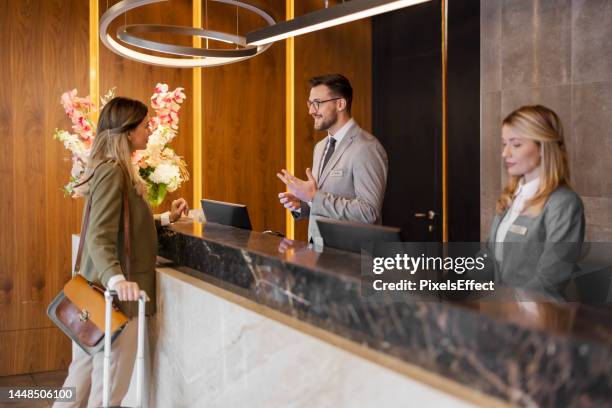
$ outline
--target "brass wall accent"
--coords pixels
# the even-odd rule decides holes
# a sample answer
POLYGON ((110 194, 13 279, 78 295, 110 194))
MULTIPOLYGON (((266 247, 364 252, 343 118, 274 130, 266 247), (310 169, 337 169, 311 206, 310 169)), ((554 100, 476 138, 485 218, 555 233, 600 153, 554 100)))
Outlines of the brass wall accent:
POLYGON ((448 19, 448 4, 447 0, 441 0, 442 26, 442 84, 442 242, 448 242, 448 175, 447 160, 448 162, 447 141, 447 73, 448 19))
MULTIPOLYGON (((286 165, 286 169, 293 174, 295 174, 295 39, 293 37, 286 39, 286 165)), ((286 237, 290 239, 295 239, 295 221, 289 211, 285 211, 286 215, 286 237)), ((286 20, 289 21, 295 17, 295 7, 294 0, 286 0, 286 20)))
MULTIPOLYGON (((98 0, 89 0, 89 94, 93 103, 97 107, 99 107, 99 57, 98 23, 98 0)), ((97 120, 99 113, 98 111, 94 115, 95 119, 97 120)))
MULTIPOLYGON (((192 146, 193 160, 191 177, 193 185, 193 197, 192 208, 198 208, 202 207, 200 202, 203 197, 202 174, 202 73, 202 67, 193 68, 192 75, 193 108, 192 112, 193 116, 193 141, 192 146)), ((202 0, 192 0, 192 25, 195 27, 202 27, 202 0)), ((201 47, 202 39, 199 37, 193 37, 192 42, 192 47, 201 47)))

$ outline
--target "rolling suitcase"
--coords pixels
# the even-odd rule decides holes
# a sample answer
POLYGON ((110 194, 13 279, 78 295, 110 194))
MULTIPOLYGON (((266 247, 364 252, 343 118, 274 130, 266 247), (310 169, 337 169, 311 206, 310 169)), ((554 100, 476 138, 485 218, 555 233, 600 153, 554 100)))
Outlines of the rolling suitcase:
MULTIPOLYGON (((141 289, 138 301, 138 328, 136 365, 137 375, 137 395, 136 408, 142 408, 144 388, 143 380, 144 376, 144 346, 145 324, 145 302, 149 300, 146 294, 141 289)), ((103 407, 108 408, 110 397, 110 373, 111 351, 111 312, 113 295, 116 295, 115 291, 105 290, 105 326, 104 349, 103 376, 103 407)))

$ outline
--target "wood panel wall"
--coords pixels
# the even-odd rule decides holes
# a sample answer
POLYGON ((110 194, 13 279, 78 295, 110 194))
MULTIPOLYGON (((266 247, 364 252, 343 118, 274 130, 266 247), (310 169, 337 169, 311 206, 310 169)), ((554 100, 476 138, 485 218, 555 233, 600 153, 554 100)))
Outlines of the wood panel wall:
MULTIPOLYGON (((269 229, 285 233, 285 211, 278 201, 278 193, 284 190, 284 186, 275 175, 285 166, 285 47, 283 41, 274 44, 265 52, 251 59, 238 63, 202 69, 203 98, 202 105, 203 136, 202 141, 203 197, 213 199, 244 204, 248 206, 253 229, 260 231, 269 229)), ((209 29, 236 32, 235 7, 209 2, 209 29)), ((241 35, 265 24, 262 19, 246 11, 238 10, 238 31, 241 35)), ((285 2, 277 0, 262 0, 249 2, 267 10, 277 21, 285 19, 285 2)))
MULTIPOLYGON (((371 132, 372 65, 371 26, 370 18, 296 37, 295 42, 295 170, 297 177, 306 179, 305 169, 312 166, 314 145, 328 134, 313 130, 313 118, 308 114, 306 104, 310 91, 308 80, 314 76, 331 73, 341 73, 349 79, 353 88, 352 116, 363 129, 371 132)), ((322 7, 322 2, 318 0, 300 0, 295 2, 295 15, 298 16, 322 7)), ((304 241, 307 239, 307 220, 296 222, 296 239, 304 241)), ((337 2, 331 1, 330 7, 337 2)))
POLYGON ((2 0, 0 5, 0 76, 3 80, 0 97, 0 222, 2 229, 0 236, 0 375, 42 371, 66 367, 70 359, 70 342, 46 317, 46 307, 70 275, 71 242, 69 234, 78 232, 80 225, 80 202, 65 197, 60 189, 68 180, 71 166, 64 147, 51 137, 55 128, 69 128, 69 122, 59 102, 63 91, 77 87, 81 94, 88 94, 88 3, 81 0, 32 0, 14 1, 2 0))
MULTIPOLYGON (((113 53, 100 43, 99 60, 100 73, 99 77, 100 95, 104 95, 109 89, 115 87, 115 94, 141 100, 150 107, 150 98, 154 90, 155 85, 159 82, 168 84, 169 88, 184 87, 187 98, 182 105, 179 115, 179 133, 170 146, 186 160, 190 174, 192 173, 193 115, 192 111, 193 105, 192 78, 191 69, 168 68, 149 65, 126 59, 113 53)), ((172 25, 192 26, 192 0, 173 0, 171 1, 148 5, 126 13, 125 17, 119 17, 111 24, 109 32, 115 34, 117 26, 125 24, 154 23, 172 25)), ((168 209, 172 200, 182 196, 192 205, 193 188, 190 180, 174 193, 168 195, 164 203, 153 211, 162 212, 168 209)), ((191 45, 191 38, 187 36, 176 36, 153 34, 145 38, 157 41, 168 42, 174 44, 191 45)), ((106 10, 107 0, 99 0, 99 7, 100 17, 106 10)), ((119 1, 115 0, 108 3, 110 7, 119 1)), ((154 115, 152 108, 149 115, 154 115)))

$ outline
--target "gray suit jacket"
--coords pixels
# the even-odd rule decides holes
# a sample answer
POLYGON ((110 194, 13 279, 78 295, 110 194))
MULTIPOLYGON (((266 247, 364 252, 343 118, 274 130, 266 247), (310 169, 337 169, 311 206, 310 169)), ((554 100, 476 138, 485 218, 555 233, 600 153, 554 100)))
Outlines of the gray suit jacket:
POLYGON ((301 202, 301 211, 292 213, 296 219, 309 218, 308 238, 316 241, 320 236, 315 219, 321 217, 365 223, 381 224, 381 211, 385 192, 388 168, 388 160, 387 155, 383 147, 375 137, 359 127, 356 122, 353 122, 344 137, 336 148, 325 168, 321 171, 327 138, 318 142, 314 149, 312 173, 317 180, 318 190, 312 202, 312 207, 305 202, 301 202))
MULTIPOLYGON (((534 217, 522 215, 517 218, 508 231, 502 248, 503 258, 501 263, 494 262, 495 280, 511 287, 534 290, 558 299, 563 296, 563 292, 576 266, 584 239, 585 227, 584 209, 582 201, 576 193, 567 187, 560 187, 550 195, 540 214, 534 217)), ((491 226, 487 243, 491 258, 494 259, 496 234, 500 223, 506 213, 495 216, 491 226)))

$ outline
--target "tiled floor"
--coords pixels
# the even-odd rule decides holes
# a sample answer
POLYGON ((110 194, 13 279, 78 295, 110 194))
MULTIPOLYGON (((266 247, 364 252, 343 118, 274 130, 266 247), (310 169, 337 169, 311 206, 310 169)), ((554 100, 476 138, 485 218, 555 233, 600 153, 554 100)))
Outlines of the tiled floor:
MULTIPOLYGON (((9 387, 13 386, 18 387, 33 387, 37 386, 56 387, 61 387, 67 374, 67 371, 52 371, 50 372, 46 372, 0 377, 0 387, 9 387)), ((19 407, 36 408, 46 408, 52 406, 52 400, 47 401, 32 401, 16 403, 4 403, 0 402, 0 407, 15 408, 19 407)))

